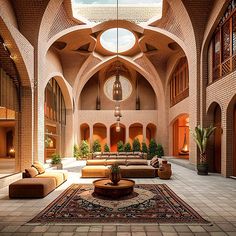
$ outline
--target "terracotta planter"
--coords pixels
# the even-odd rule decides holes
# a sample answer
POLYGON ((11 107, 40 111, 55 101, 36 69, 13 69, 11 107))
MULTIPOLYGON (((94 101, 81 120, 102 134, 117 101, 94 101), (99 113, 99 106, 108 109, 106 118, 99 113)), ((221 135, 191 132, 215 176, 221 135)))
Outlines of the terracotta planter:
POLYGON ((110 178, 111 182, 115 185, 119 184, 118 183, 121 179, 121 174, 119 173, 110 173, 110 178))

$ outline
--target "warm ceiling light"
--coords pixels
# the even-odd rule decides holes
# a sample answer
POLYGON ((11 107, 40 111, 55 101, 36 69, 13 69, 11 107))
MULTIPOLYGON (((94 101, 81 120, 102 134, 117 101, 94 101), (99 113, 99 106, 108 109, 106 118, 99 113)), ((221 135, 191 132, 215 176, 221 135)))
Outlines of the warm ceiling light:
POLYGON ((115 108, 114 116, 117 117, 121 117, 122 115, 121 116, 120 106, 118 105, 116 105, 115 108))
POLYGON ((117 122, 116 127, 116 132, 120 132, 121 130, 121 128, 119 122, 117 122))

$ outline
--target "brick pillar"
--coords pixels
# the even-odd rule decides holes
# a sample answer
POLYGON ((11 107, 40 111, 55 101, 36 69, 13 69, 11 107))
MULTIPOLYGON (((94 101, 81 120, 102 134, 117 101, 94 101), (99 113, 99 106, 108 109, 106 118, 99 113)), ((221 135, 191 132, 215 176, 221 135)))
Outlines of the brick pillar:
POLYGON ((125 130, 126 137, 125 135, 126 139, 125 137, 125 143, 129 142, 129 126, 127 126, 125 130))
POLYGON ((143 141, 141 142, 146 142, 146 129, 147 125, 143 125, 143 141))
POLYGON ((31 166, 33 158, 33 100, 31 87, 21 87, 21 107, 20 128, 20 145, 21 165, 21 170, 23 170, 31 166))
POLYGON ((65 139, 65 157, 72 157, 73 155, 74 137, 74 133, 73 116, 73 110, 71 109, 67 109, 66 112, 66 122, 65 139))
POLYGON ((107 144, 109 147, 110 149, 110 127, 108 127, 110 126, 106 127, 107 137, 107 144))

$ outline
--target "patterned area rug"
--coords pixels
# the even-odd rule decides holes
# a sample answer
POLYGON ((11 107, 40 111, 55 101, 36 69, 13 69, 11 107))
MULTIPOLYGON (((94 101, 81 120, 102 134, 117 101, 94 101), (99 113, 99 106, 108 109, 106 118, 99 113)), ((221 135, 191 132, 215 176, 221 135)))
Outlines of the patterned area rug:
POLYGON ((98 196, 93 193, 93 185, 89 185, 85 184, 81 185, 77 184, 73 184, 68 188, 64 192, 33 219, 28 223, 100 223, 169 223, 210 223, 205 220, 187 204, 182 200, 165 184, 140 184, 135 186, 133 194, 114 200, 98 196))

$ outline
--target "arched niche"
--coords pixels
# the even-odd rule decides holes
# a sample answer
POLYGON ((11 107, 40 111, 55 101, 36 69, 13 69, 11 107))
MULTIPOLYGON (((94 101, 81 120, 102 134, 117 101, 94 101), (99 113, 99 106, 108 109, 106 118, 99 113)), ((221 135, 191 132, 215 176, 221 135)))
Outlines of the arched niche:
POLYGON ((98 140, 100 142, 102 150, 103 152, 104 146, 107 142, 107 129, 105 125, 100 123, 97 123, 93 125, 93 141, 98 140))
POLYGON ((182 114, 175 118, 171 125, 172 125, 172 136, 173 142, 172 140, 173 146, 173 151, 172 155, 181 158, 189 158, 189 115, 187 114, 182 114))
POLYGON ((80 134, 81 140, 79 141, 86 140, 89 144, 90 140, 90 129, 88 124, 86 123, 84 123, 80 125, 80 134))
POLYGON ((116 123, 112 125, 111 124, 110 131, 110 150, 114 152, 118 151, 117 150, 117 143, 120 141, 122 141, 124 144, 126 140, 125 141, 126 135, 126 129, 125 125, 121 124, 120 125, 120 130, 118 133, 116 130, 116 123))
POLYGON ((139 142, 142 143, 144 138, 143 135, 143 125, 139 123, 133 123, 135 124, 131 124, 129 127, 129 142, 132 144, 134 140, 135 139, 139 139, 139 142))

